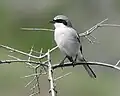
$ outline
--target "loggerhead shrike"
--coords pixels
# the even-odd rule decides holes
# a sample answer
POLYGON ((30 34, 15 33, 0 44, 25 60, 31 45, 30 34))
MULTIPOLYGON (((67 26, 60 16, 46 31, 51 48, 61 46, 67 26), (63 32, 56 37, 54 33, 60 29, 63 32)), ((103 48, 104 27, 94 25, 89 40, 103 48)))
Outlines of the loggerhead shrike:
MULTIPOLYGON (((86 60, 84 58, 82 51, 82 47, 79 35, 74 28, 73 28, 71 23, 67 17, 63 15, 58 15, 51 21, 49 22, 52 23, 53 23, 55 28, 54 37, 54 39, 61 52, 65 55, 65 57, 61 63, 59 64, 64 64, 64 61, 67 57, 69 61, 73 63, 73 67, 74 65, 76 61, 76 60, 84 62, 86 62, 86 60)), ((90 77, 95 78, 96 78, 96 75, 95 74, 88 64, 84 64, 86 65, 83 65, 86 70, 88 73, 90 77)))

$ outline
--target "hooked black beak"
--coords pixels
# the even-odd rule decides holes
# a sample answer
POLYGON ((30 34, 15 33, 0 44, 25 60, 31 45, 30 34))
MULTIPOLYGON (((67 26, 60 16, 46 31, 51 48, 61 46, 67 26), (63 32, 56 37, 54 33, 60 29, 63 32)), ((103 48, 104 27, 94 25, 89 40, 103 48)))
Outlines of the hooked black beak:
POLYGON ((54 24, 56 22, 53 20, 51 20, 48 22, 54 24))

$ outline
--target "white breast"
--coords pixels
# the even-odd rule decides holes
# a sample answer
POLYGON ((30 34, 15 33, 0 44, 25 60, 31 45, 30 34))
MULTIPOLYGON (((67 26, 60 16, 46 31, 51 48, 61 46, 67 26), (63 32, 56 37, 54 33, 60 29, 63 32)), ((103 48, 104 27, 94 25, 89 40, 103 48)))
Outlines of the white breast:
POLYGON ((76 55, 78 53, 80 45, 79 47, 79 43, 77 39, 77 35, 75 30, 71 28, 67 27, 61 27, 63 28, 60 27, 58 28, 56 28, 55 31, 54 37, 56 42, 62 53, 66 54, 64 55, 72 56, 72 57, 76 55))

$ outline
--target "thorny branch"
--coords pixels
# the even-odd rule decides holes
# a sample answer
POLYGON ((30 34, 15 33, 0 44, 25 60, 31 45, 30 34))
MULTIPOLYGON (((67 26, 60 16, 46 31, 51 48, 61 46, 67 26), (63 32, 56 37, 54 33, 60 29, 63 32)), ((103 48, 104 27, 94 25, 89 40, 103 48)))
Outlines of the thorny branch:
MULTIPOLYGON (((32 55, 22 51, 9 47, 1 44, 0 47, 3 48, 4 48, 11 51, 22 54, 23 55, 37 59, 42 59, 46 57, 47 55, 47 53, 44 54, 39 56, 32 55)), ((51 52, 58 48, 57 46, 53 48, 49 51, 51 52)))
POLYGON ((44 62, 42 63, 30 60, 0 60, 0 64, 8 64, 17 62, 26 63, 36 64, 40 64, 42 66, 49 66, 45 64, 47 62, 44 62))
MULTIPOLYGON (((0 64, 7 64, 20 62, 21 63, 26 63, 28 67, 32 68, 34 70, 33 74, 32 74, 25 76, 24 77, 24 78, 33 77, 33 79, 28 82, 25 87, 29 86, 30 84, 34 83, 34 85, 31 89, 32 93, 28 96, 32 96, 35 95, 40 94, 40 76, 43 75, 48 75, 48 77, 50 88, 49 93, 53 96, 55 96, 57 91, 55 89, 56 85, 55 87, 55 81, 60 79, 72 73, 70 72, 62 76, 55 78, 53 75, 53 71, 58 68, 65 67, 69 67, 74 65, 70 62, 67 62, 63 64, 65 65, 53 64, 52 65, 51 58, 50 54, 59 47, 56 47, 58 46, 52 48, 52 49, 49 50, 45 53, 42 52, 42 48, 39 52, 33 50, 33 46, 31 49, 29 53, 24 52, 7 46, 1 44, 0 47, 11 51, 17 53, 21 54, 28 57, 28 59, 26 60, 21 59, 14 56, 10 56, 10 55, 8 56, 14 59, 12 60, 0 60, 0 64), (33 55, 34 52, 38 54, 37 56, 33 55), (38 91, 36 93, 35 91, 36 87, 38 91), (48 59, 45 62, 44 58, 48 59), (31 59, 34 58, 34 60, 31 59)), ((100 22, 95 25, 86 31, 82 33, 78 34, 81 36, 79 37, 83 37, 87 38, 88 41, 93 44, 93 42, 94 44, 96 39, 95 37, 91 35, 95 30, 101 27, 120 27, 120 25, 114 24, 105 24, 104 22, 108 20, 108 18, 100 22), (95 40, 91 40, 91 38, 93 39, 95 40)), ((120 60, 114 65, 106 63, 98 62, 92 62, 88 61, 87 64, 92 65, 104 66, 107 67, 115 69, 120 71, 120 67, 118 66, 120 62, 120 60)), ((36 28, 21 28, 22 30, 26 30, 31 31, 29 30, 40 31, 55 31, 52 29, 36 28)), ((78 63, 74 64, 76 66, 85 64, 87 63, 81 62, 76 62, 78 63)))
POLYGON ((101 24, 108 20, 108 18, 105 19, 99 23, 98 23, 86 31, 80 34, 78 34, 82 37, 83 35, 83 37, 89 35, 95 30, 99 27, 100 27, 101 24))
POLYGON ((51 61, 51 59, 49 49, 48 50, 48 58, 47 56, 48 60, 48 78, 50 86, 49 94, 50 92, 51 94, 51 96, 55 96, 55 89, 54 85, 53 72, 51 61))

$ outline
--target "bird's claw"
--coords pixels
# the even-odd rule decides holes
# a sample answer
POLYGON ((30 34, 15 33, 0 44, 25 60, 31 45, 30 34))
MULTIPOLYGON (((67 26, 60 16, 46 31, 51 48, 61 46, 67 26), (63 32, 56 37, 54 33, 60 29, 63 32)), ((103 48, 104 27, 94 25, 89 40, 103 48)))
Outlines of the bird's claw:
POLYGON ((76 61, 72 62, 73 67, 75 67, 76 62, 74 62, 76 61))
POLYGON ((65 62, 60 62, 60 64, 58 64, 62 67, 60 68, 63 69, 64 63, 65 62))

